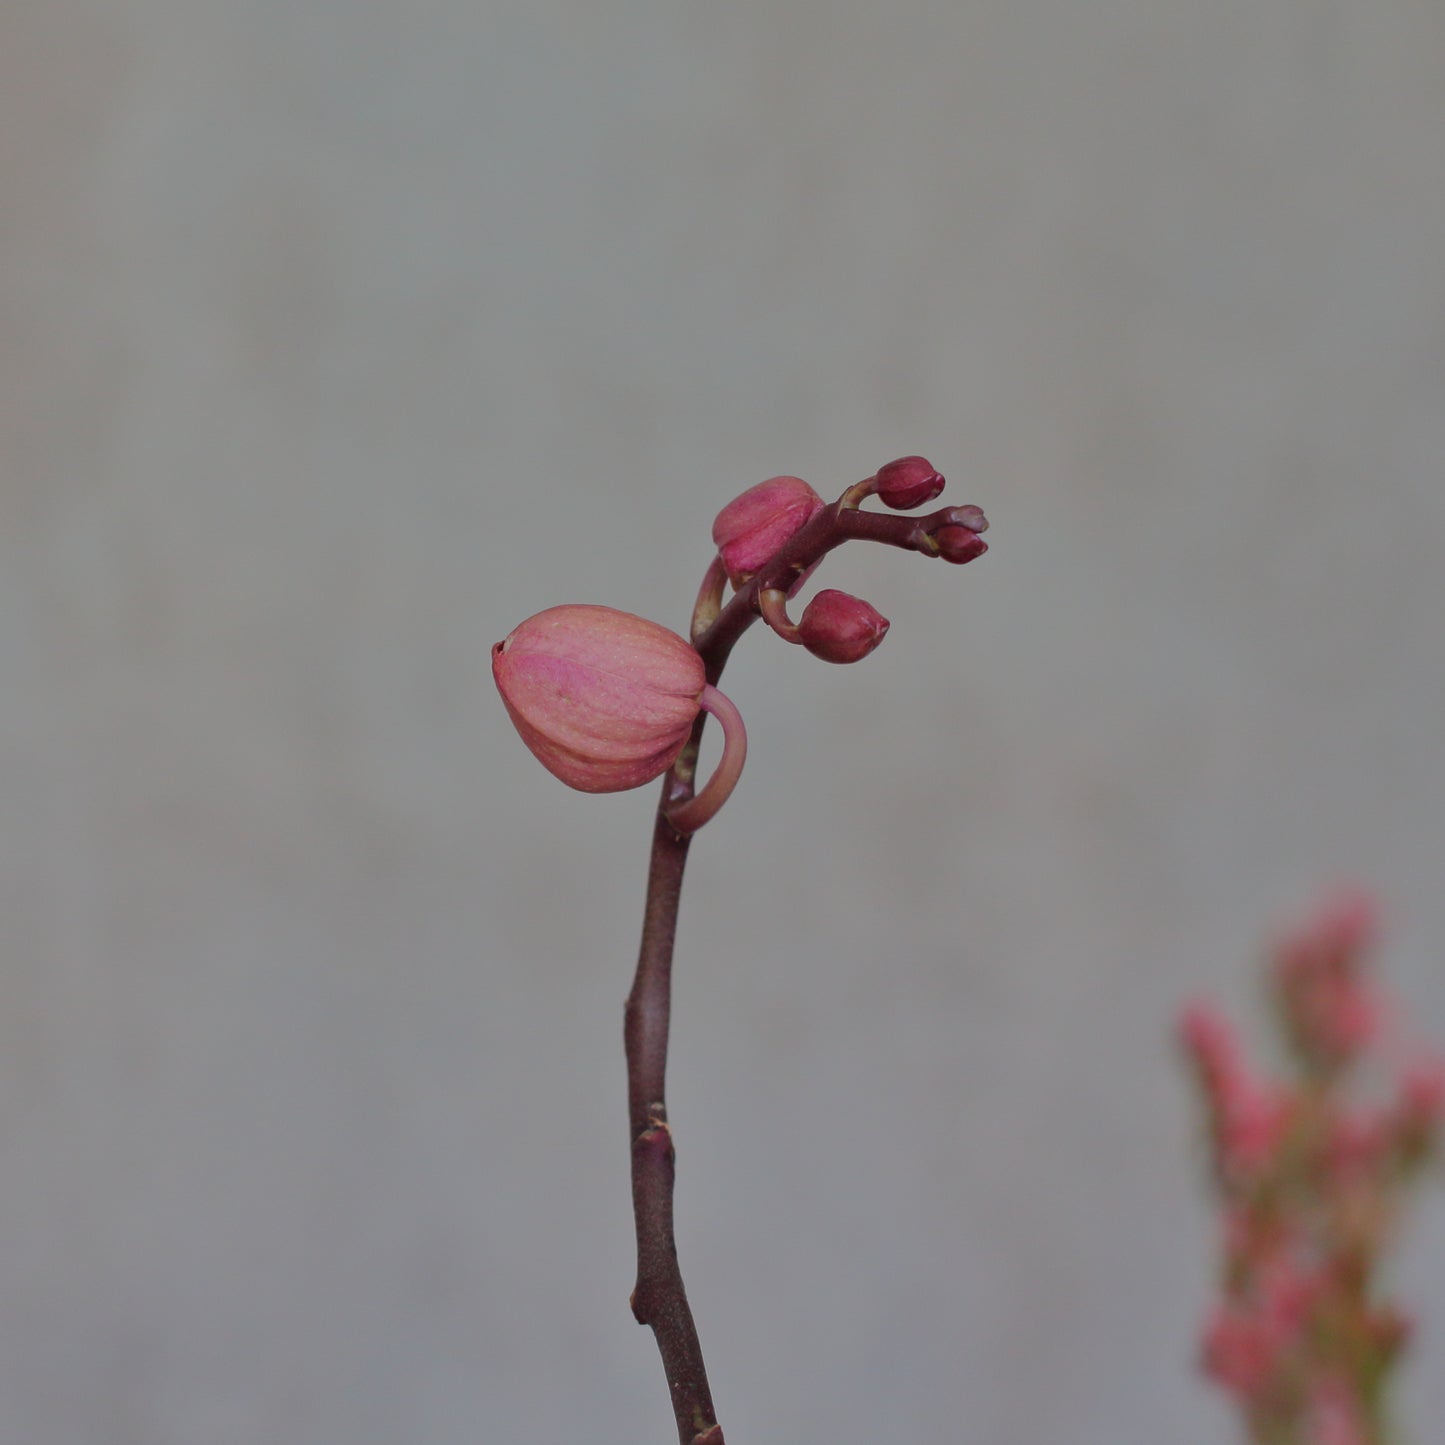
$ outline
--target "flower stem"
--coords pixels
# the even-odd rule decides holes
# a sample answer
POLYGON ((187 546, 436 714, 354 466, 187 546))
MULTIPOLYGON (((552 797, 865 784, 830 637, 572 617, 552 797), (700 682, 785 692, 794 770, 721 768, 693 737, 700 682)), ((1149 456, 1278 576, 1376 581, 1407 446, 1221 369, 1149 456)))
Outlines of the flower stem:
POLYGON ((710 1445, 722 1445, 698 1338, 679 1269, 673 1223, 674 1148, 665 1104, 665 1077, 670 1019, 671 967, 681 884, 690 841, 660 811, 655 825, 638 970, 626 1005, 624 1032, 628 1063, 633 1202, 638 1254, 637 1281, 630 1301, 635 1318, 653 1329, 669 1383, 680 1445, 692 1445, 702 1437, 710 1445))
POLYGON ((747 745, 740 715, 716 686, 731 650, 744 631, 762 614, 761 592, 786 588, 830 551, 849 539, 868 540, 934 555, 931 533, 946 524, 981 532, 987 524, 978 508, 948 508, 921 518, 861 511, 855 487, 801 528, 753 578, 724 605, 720 570, 715 562, 704 580, 691 628, 693 645, 704 660, 708 685, 688 743, 664 779, 654 829, 638 967, 625 1008, 624 1035, 627 1061, 633 1202, 638 1254, 637 1278, 631 1301, 635 1317, 654 1331, 669 1385, 680 1445, 725 1445, 717 1422, 699 1340, 679 1269, 673 1218, 675 1152, 665 1099, 673 953, 683 876, 692 833, 717 811, 735 781, 747 745), (696 795, 693 784, 702 729, 710 711, 724 727, 724 755, 708 784, 696 795))

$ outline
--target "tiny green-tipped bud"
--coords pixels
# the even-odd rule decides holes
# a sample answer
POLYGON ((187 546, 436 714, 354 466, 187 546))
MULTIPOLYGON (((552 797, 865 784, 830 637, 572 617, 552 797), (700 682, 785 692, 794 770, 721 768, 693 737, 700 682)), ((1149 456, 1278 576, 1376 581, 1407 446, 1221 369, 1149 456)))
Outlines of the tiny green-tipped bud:
POLYGON ((885 506, 898 510, 906 510, 925 504, 938 496, 944 488, 945 480, 924 457, 908 456, 893 461, 880 468, 876 476, 876 493, 885 506))
POLYGON ((645 784, 668 770, 685 743, 696 717, 706 679, 703 660, 687 642, 659 624, 609 607, 578 604, 553 607, 527 620, 492 650, 493 675, 507 710, 523 741, 549 771, 573 788, 589 792, 621 791, 645 784))
POLYGON ((870 654, 881 642, 889 629, 890 623, 866 601, 836 589, 826 589, 816 594, 807 605, 796 629, 796 638, 814 655, 826 661, 837 663, 855 662, 870 654))
POLYGON ((724 507, 713 524, 712 537, 734 589, 743 586, 783 545, 825 505, 820 495, 800 477, 778 476, 750 488, 724 507))

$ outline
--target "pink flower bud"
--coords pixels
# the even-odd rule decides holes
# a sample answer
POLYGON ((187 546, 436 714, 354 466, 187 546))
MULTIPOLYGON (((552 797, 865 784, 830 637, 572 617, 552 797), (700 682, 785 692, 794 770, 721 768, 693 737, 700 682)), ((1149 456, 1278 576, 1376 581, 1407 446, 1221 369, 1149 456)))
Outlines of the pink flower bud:
POLYGON ((1229 1020, 1210 1004, 1196 1001, 1184 1009, 1177 1024, 1180 1042, 1200 1073, 1207 1093, 1216 1101, 1229 1091, 1228 1083, 1241 1072, 1241 1054, 1235 1031, 1229 1020))
POLYGON ((1408 1067, 1402 1080, 1401 1089, 1403 1112, 1417 1118, 1425 1125, 1437 1127, 1445 1116, 1445 1059, 1428 1056, 1415 1061, 1408 1067))
POLYGON ((822 498, 808 483, 797 477, 779 476, 751 487, 724 507, 713 524, 712 536, 734 589, 743 586, 783 545, 824 506, 822 498))
POLYGON ((1366 1445, 1379 1435, 1370 1425, 1366 1408, 1360 1398, 1359 1387, 1341 1375, 1328 1375, 1312 1382, 1303 1419, 1304 1438, 1319 1445, 1366 1445))
POLYGON ((1275 1322, 1241 1304, 1229 1304, 1218 1307, 1206 1325, 1202 1342, 1202 1362, 1205 1373, 1244 1402, 1255 1402, 1265 1394, 1278 1372, 1290 1342, 1287 1333, 1275 1322))
POLYGON ((908 456, 893 461, 880 468, 875 479, 878 498, 888 507, 900 510, 910 509, 937 498, 944 488, 945 480, 924 457, 908 456))
POLYGON ((1390 1119, 1375 1111, 1342 1108, 1325 1121, 1322 1141, 1323 1153, 1322 1162, 1329 1171, 1330 1182, 1365 1181, 1384 1164, 1391 1141, 1390 1119))
POLYGON ((1256 1179, 1279 1164, 1282 1145, 1288 1132, 1292 1101, 1289 1093, 1279 1088, 1243 1080, 1233 1085, 1216 1116, 1216 1151, 1220 1170, 1226 1179, 1237 1183, 1256 1179))
POLYGON ((870 653, 881 643, 889 628, 889 622, 866 601, 834 589, 824 589, 807 604, 797 628, 797 639, 814 655, 826 661, 837 663, 856 662, 870 653))
POLYGON ((1377 933, 1376 908, 1370 896, 1357 890, 1339 890, 1322 901, 1304 923, 1278 942, 1274 964, 1274 976, 1285 1022, 1294 1045, 1319 1066, 1338 1069, 1357 1057, 1382 1034, 1386 1005, 1365 974, 1366 955, 1377 933))
POLYGON ((932 534, 940 556, 948 562, 960 565, 966 563, 987 552, 988 546, 976 532, 965 526, 950 524, 941 527, 932 534))
POLYGON ((1445 1061, 1434 1058, 1423 1058, 1408 1066, 1400 1082, 1399 1099, 1393 1111, 1393 1133, 1403 1161, 1411 1165, 1417 1164, 1438 1147, 1438 1137, 1445 1118, 1445 1061))
POLYGON ((706 681, 703 659, 682 637, 651 621, 604 606, 576 604, 553 607, 526 620, 492 650, 493 675, 507 710, 524 742, 543 765, 569 786, 587 792, 609 792, 635 788, 659 776, 671 766, 690 734, 706 681))

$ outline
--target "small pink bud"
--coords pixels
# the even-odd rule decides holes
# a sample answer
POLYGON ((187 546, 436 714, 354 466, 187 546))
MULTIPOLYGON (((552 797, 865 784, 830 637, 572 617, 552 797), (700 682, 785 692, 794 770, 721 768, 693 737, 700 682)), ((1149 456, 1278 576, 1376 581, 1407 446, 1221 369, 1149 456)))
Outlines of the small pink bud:
POLYGON ((1375 905, 1368 895, 1358 890, 1338 890, 1318 904, 1304 923, 1279 940, 1275 950, 1274 975, 1284 1020, 1293 1044, 1318 1066, 1336 1070, 1352 1061, 1380 1036, 1385 1021, 1386 1005, 1366 975, 1366 955, 1378 930, 1375 905))
POLYGON ((651 621, 604 606, 578 604, 553 607, 526 620, 492 650, 493 675, 507 710, 523 741, 549 771, 573 788, 588 792, 609 792, 635 788, 659 776, 671 766, 690 734, 706 680, 703 659, 682 637, 651 621))
POLYGON ((1242 1079, 1232 1083, 1216 1117, 1216 1146, 1219 1165, 1226 1178, 1238 1182, 1257 1178, 1277 1164, 1281 1147, 1289 1129, 1292 1099, 1288 1092, 1242 1079))
POLYGON ((870 653, 881 643, 889 628, 890 623, 867 602, 836 589, 826 589, 816 594, 806 607, 797 628, 797 639, 814 655, 826 661, 837 663, 856 662, 870 653))
POLYGON ((1223 1092, 1223 1081, 1240 1070, 1240 1049, 1234 1029, 1229 1020, 1209 1003, 1193 1002, 1182 1011, 1178 1024, 1178 1033, 1182 1045, 1201 1073, 1210 1093, 1223 1092))
POLYGON ((1438 1137, 1445 1118, 1445 1061, 1435 1058, 1423 1058, 1410 1065, 1400 1082, 1399 1100, 1393 1111, 1393 1132, 1404 1162, 1411 1165, 1417 1164, 1438 1147, 1438 1137))
POLYGON ((1312 923, 1313 930, 1321 942, 1345 955, 1359 955, 1369 952, 1377 945, 1381 931, 1379 902, 1371 892, 1359 886, 1339 885, 1318 903, 1312 923))
POLYGON ((900 510, 910 509, 937 498, 944 488, 945 480, 924 457, 908 456, 892 461, 880 468, 875 479, 878 498, 888 507, 900 510))
POLYGON ((1374 1111, 1342 1108, 1326 1120, 1322 1142, 1324 1164, 1329 1169, 1332 1181, 1365 1180, 1384 1163, 1391 1140, 1390 1125, 1392 1121, 1386 1116, 1374 1111))
POLYGON ((1445 1059, 1428 1056, 1417 1060, 1408 1067, 1402 1080, 1401 1092, 1404 1112, 1419 1119, 1422 1123, 1433 1126, 1438 1125, 1445 1116, 1445 1059))
POLYGON ((940 556, 948 562, 960 565, 966 563, 987 552, 988 546, 975 531, 961 525, 949 524, 941 527, 932 534, 940 556))
POLYGON ((797 477, 779 476, 751 487, 724 507, 713 524, 712 536, 734 589, 739 588, 824 506, 822 498, 808 483, 797 477))
POLYGON ((1339 1375, 1329 1375, 1312 1382, 1303 1420, 1304 1437, 1317 1445, 1368 1445, 1372 1438, 1379 1438, 1368 1422, 1366 1409, 1360 1398, 1358 1385, 1339 1375))
POLYGON ((1296 1335, 1303 1332, 1313 1311, 1327 1292, 1329 1280, 1316 1269, 1289 1255, 1283 1255, 1261 1273, 1259 1288, 1263 1306, 1270 1316, 1296 1335))
POLYGON ((1205 1373, 1245 1403, 1257 1402, 1269 1388, 1279 1369, 1289 1344, 1288 1335, 1276 1323, 1244 1305, 1235 1303, 1219 1306, 1206 1325, 1202 1342, 1202 1362, 1205 1373))

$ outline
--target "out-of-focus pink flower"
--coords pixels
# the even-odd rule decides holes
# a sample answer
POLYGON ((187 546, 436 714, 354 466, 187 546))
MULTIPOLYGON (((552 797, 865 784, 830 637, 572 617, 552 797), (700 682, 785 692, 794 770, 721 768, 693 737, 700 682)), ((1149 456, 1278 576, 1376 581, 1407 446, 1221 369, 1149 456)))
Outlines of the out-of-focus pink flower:
POLYGON ((1366 957, 1378 933, 1377 908, 1369 895, 1357 890, 1340 890, 1326 899, 1299 927, 1279 941, 1275 953, 1275 983, 1293 1039, 1304 1055, 1322 1066, 1337 1067, 1352 1059, 1378 1038, 1384 1018, 1383 1002, 1362 973, 1366 957))
POLYGON ((1259 1175, 1268 1167, 1288 1128, 1291 1100, 1287 1094, 1242 1078, 1232 1082, 1218 1115, 1218 1144, 1221 1166, 1227 1176, 1235 1179, 1259 1175))
POLYGON ((1366 984, 1349 974, 1321 973, 1302 987, 1299 995, 1300 1019, 1309 1040, 1322 1054, 1344 1060, 1353 1059, 1378 1037, 1384 1015, 1382 1002, 1366 984))
POLYGON ((1378 942, 1380 930, 1378 902, 1369 890, 1350 885, 1342 885, 1326 893, 1281 941, 1279 946, 1287 955, 1309 954, 1316 960, 1342 956, 1357 959, 1372 951, 1378 942))
POLYGON ((1195 1066, 1212 1107, 1218 1108, 1242 1073, 1242 1057, 1237 1037, 1231 1022, 1211 1004, 1196 1002, 1187 1006, 1180 1015, 1178 1033, 1181 1044, 1195 1066))
POLYGON ((1307 1434, 1305 1438, 1311 1445, 1370 1445, 1373 1439, 1365 1413, 1356 1391, 1339 1375, 1328 1375, 1312 1383, 1306 1408, 1307 1434))
POLYGON ((1202 1363, 1207 1375, 1244 1402, 1258 1402, 1273 1383, 1290 1343, 1290 1334, 1280 1323, 1246 1307, 1227 1303, 1218 1307, 1207 1322, 1202 1341, 1202 1363))
POLYGON ((1203 1367, 1241 1403, 1251 1438, 1298 1445, 1382 1445, 1380 1381, 1410 1340, 1411 1321, 1392 1304, 1374 1298, 1379 1260, 1394 1231, 1411 1168, 1436 1147, 1445 1122, 1445 1059, 1428 1056, 1403 1072, 1388 1103, 1351 1097, 1351 1069, 1381 1043, 1382 1004, 1368 970, 1367 950, 1378 928, 1369 896, 1351 891, 1332 896, 1276 947, 1271 965, 1279 1026, 1293 1050, 1293 1075, 1281 1083, 1253 1075, 1229 1023, 1208 1006, 1194 1005, 1181 1018, 1179 1031, 1200 1085, 1214 1146, 1215 1188, 1222 1211, 1223 1301, 1209 1314, 1203 1334, 1203 1367))
POLYGON ((1184 1009, 1179 1025, 1179 1036, 1196 1069, 1210 1111, 1219 1167, 1228 1178, 1258 1173, 1268 1162, 1288 1125, 1291 1103, 1289 1096, 1256 1081, 1247 1069, 1232 1024, 1208 1004, 1196 1003, 1184 1009))
POLYGON ((1445 1061, 1434 1056, 1415 1060, 1406 1070, 1400 1082, 1399 1096, 1389 1121, 1403 1161, 1408 1165, 1416 1164, 1438 1149, 1445 1118, 1445 1061))
POLYGON ((1445 1059, 1430 1057, 1417 1060, 1406 1069, 1401 1088, 1401 1108, 1403 1112, 1427 1122, 1433 1127, 1438 1127, 1445 1115, 1445 1059))
POLYGON ((1276 1388, 1295 1361, 1316 1306, 1328 1286, 1326 1280, 1301 1268, 1287 1252, 1271 1257, 1257 1278, 1249 1279, 1246 1292, 1234 1293, 1210 1315, 1201 1341, 1205 1372, 1247 1404, 1257 1405, 1276 1388))
POLYGON ((1308 1270, 1302 1267, 1292 1252, 1279 1252, 1261 1270, 1257 1286, 1262 1314, 1276 1324, 1280 1331, 1292 1340, 1297 1339, 1304 1333, 1312 1311, 1328 1289, 1330 1281, 1316 1270, 1308 1270))
POLYGON ((1390 1145, 1390 1119, 1374 1110, 1348 1110, 1342 1108, 1327 1121, 1324 1143, 1324 1162, 1335 1178, 1342 1180, 1357 1178, 1380 1166, 1390 1145))
POLYGON ((1207 1002, 1195 1001, 1185 1007, 1179 1016, 1178 1032, 1182 1045, 1208 1075, 1227 1071, 1239 1055, 1239 1045, 1233 1025, 1217 1008, 1207 1002))

